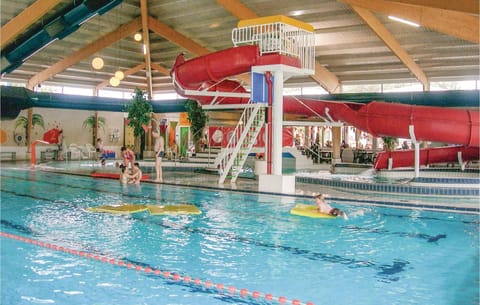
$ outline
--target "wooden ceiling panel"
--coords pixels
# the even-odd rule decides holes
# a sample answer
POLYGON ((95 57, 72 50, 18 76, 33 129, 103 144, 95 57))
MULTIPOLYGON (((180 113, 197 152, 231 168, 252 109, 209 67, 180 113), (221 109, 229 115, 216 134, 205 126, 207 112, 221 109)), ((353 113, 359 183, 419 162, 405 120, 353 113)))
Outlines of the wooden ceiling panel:
MULTIPOLYGON (((371 30, 362 19, 358 17, 347 3, 334 0, 301 0, 297 1, 283 0, 229 0, 230 4, 238 1, 255 14, 261 16, 283 14, 313 25, 317 39, 316 58, 320 66, 326 68, 333 73, 340 83, 380 82, 394 80, 414 81, 413 76, 388 47, 371 30)), ((224 0, 148 0, 148 16, 169 27, 175 34, 195 43, 194 47, 171 41, 150 28, 150 48, 152 62, 169 71, 179 52, 186 52, 186 59, 207 53, 232 47, 231 32, 239 19, 219 3, 224 0)), ((429 78, 478 78, 479 54, 478 44, 441 31, 425 27, 415 28, 389 20, 384 12, 373 10, 374 15, 404 50, 429 78)), ((140 0, 126 0, 104 15, 94 17, 73 33, 62 40, 57 41, 40 51, 11 73, 4 75, 2 80, 25 83, 35 75, 62 61, 126 23, 140 16, 140 0)), ((63 83, 70 85, 96 86, 107 80, 116 69, 128 70, 144 62, 142 43, 134 41, 133 33, 73 63, 63 70, 47 78, 42 82, 63 83), (92 70, 91 61, 94 56, 102 56, 106 66, 100 71, 92 70)), ((461 0, 457 3, 443 0, 375 0, 368 3, 387 2, 394 5, 406 5, 446 11, 448 17, 453 12, 469 19, 478 15, 461 0)), ((1 20, 3 25, 33 4, 34 0, 1 0, 1 20)), ((153 90, 168 91, 168 77, 153 69, 153 90)), ((137 72, 120 84, 120 88, 132 88, 134 84, 141 85, 145 78, 144 72, 137 72)), ((52 16, 58 10, 72 1, 62 0, 60 5, 37 20, 22 33, 20 37, 52 16)), ((309 85, 318 86, 310 77, 301 77, 288 80, 286 86, 302 81, 309 85)), ((364 0, 351 0, 360 3, 364 0)))

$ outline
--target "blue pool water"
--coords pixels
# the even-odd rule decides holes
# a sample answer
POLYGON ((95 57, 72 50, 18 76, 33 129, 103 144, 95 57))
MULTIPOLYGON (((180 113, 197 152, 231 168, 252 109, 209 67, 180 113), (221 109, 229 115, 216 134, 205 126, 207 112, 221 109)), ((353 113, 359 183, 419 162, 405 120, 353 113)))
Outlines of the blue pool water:
POLYGON ((168 185, 147 184, 122 186, 116 180, 106 180, 37 171, 3 169, 1 173, 1 228, 2 232, 108 257, 138 266, 172 272, 185 276, 260 292, 261 298, 241 297, 238 293, 232 294, 169 278, 42 247, 10 238, 1 237, 1 304, 254 304, 278 304, 278 300, 266 301, 263 295, 284 296, 289 304, 295 299, 316 304, 479 304, 479 215, 385 208, 363 205, 331 202, 352 216, 349 221, 313 219, 289 215, 289 211, 296 203, 313 203, 309 198, 268 195, 218 190, 206 190, 168 185), (122 203, 165 205, 183 203, 194 204, 202 211, 201 215, 177 216, 153 216, 146 212, 130 215, 118 215, 87 212, 86 207, 122 203))

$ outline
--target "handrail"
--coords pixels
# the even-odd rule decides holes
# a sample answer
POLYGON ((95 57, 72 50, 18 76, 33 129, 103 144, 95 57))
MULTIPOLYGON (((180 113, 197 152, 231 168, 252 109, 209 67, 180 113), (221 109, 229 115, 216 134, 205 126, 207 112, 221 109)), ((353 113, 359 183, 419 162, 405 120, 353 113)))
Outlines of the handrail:
POLYGON ((265 106, 261 104, 251 104, 250 102, 251 107, 245 109, 240 118, 239 122, 234 130, 226 148, 222 152, 222 156, 219 163, 220 175, 219 184, 223 184, 230 170, 232 170, 232 177, 231 182, 234 183, 246 159, 247 154, 251 149, 255 140, 259 133, 261 126, 252 124, 259 119, 258 115, 261 115, 260 119, 263 120, 264 116, 264 111, 260 109, 265 106), (238 158, 240 151, 244 151, 240 155, 238 158))
POLYGON ((320 156, 320 150, 317 152, 314 151, 314 150, 307 146, 304 146, 302 147, 313 155, 316 155, 318 159, 320 156))
POLYGON ((31 143, 31 163, 31 167, 34 168, 36 164, 36 152, 35 147, 37 143, 44 144, 52 144, 46 141, 40 140, 35 140, 35 141, 31 143))

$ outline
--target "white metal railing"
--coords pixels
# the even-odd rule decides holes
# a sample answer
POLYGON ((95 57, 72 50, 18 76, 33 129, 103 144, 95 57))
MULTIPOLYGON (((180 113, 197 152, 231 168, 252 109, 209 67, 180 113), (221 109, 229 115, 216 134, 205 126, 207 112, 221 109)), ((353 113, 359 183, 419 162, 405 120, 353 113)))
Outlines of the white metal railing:
POLYGON ((218 165, 220 173, 219 184, 223 184, 229 173, 231 173, 231 182, 234 183, 241 171, 250 151, 251 150, 262 127, 265 119, 265 104, 255 103, 249 107, 245 108, 239 120, 239 122, 233 132, 225 149, 222 150, 218 165))
POLYGON ((232 41, 234 46, 245 45, 250 45, 254 44, 259 46, 260 54, 263 55, 272 53, 276 53, 299 58, 303 69, 306 74, 313 74, 315 70, 315 38, 314 33, 298 27, 282 22, 272 22, 274 23, 256 24, 233 29, 232 34, 232 41))
MULTIPOLYGON (((247 92, 247 93, 234 92, 224 91, 209 91, 208 88, 204 88, 201 90, 197 90, 185 89, 182 84, 178 82, 175 76, 175 72, 171 74, 173 84, 177 92, 182 96, 188 97, 203 96, 209 96, 214 97, 211 102, 211 104, 217 104, 219 101, 216 99, 226 97, 247 98, 250 98, 251 94, 247 92)), ((212 86, 217 84, 221 81, 219 81, 214 84, 210 85, 212 86)))

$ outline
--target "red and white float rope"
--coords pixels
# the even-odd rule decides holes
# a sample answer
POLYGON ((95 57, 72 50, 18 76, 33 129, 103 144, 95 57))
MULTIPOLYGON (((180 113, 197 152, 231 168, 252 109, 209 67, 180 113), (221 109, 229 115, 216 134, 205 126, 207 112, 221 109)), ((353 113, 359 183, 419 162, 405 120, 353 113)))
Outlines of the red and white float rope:
POLYGON ((69 248, 46 242, 36 240, 0 231, 0 236, 16 240, 57 251, 79 256, 80 257, 114 265, 141 272, 154 274, 176 282, 182 282, 196 286, 202 286, 207 289, 211 290, 215 290, 221 293, 228 293, 233 296, 237 295, 243 298, 250 297, 254 299, 258 299, 263 298, 268 301, 277 302, 280 304, 303 305, 315 305, 311 302, 304 303, 297 299, 290 300, 283 296, 279 296, 277 297, 269 293, 263 293, 256 291, 250 291, 245 288, 238 289, 234 286, 227 286, 221 283, 214 283, 209 280, 202 280, 197 278, 193 278, 187 275, 181 275, 177 273, 168 271, 162 271, 158 269, 153 269, 149 267, 144 267, 106 256, 69 248))

